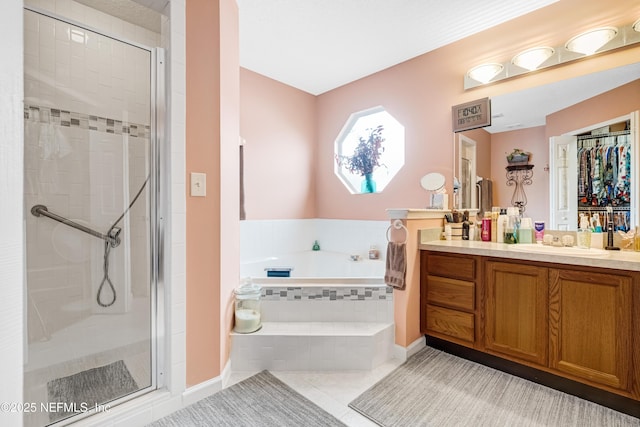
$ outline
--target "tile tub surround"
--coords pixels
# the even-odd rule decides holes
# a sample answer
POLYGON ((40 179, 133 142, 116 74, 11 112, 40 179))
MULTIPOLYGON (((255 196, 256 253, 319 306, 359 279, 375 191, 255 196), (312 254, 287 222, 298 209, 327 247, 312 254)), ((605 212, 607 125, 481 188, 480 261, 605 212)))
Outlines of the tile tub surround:
POLYGON ((233 372, 258 369, 283 370, 369 370, 393 358, 394 334, 392 289, 384 284, 355 286, 347 284, 342 286, 317 286, 265 287, 262 291, 263 297, 261 303, 263 327, 253 334, 232 334, 231 364, 233 372))
MULTIPOLYGON (((389 221, 332 220, 315 218, 315 219, 269 220, 248 220, 240 222, 240 246, 241 276, 253 275, 245 271, 246 264, 285 254, 298 254, 307 251, 311 251, 314 241, 318 241, 320 248, 319 254, 346 254, 345 262, 351 263, 352 267, 360 268, 368 262, 368 252, 371 245, 376 246, 380 254, 378 262, 383 266, 387 243, 386 236, 386 231, 389 226, 389 221), (362 261, 354 262, 349 260, 349 255, 359 255, 362 261)), ((264 273, 261 269, 259 273, 264 277, 264 273)))
POLYGON ((261 304, 263 322, 303 322, 307 321, 320 322, 370 322, 393 323, 393 297, 392 288, 385 285, 378 286, 348 287, 323 287, 263 288, 263 297, 261 304))

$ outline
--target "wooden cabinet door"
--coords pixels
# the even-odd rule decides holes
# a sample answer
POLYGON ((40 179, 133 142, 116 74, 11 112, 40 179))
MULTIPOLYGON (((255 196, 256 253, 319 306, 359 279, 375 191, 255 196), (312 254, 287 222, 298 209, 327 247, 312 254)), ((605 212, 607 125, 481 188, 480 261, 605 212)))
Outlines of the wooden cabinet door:
POLYGON ((546 366, 548 358, 548 268, 491 261, 486 263, 485 298, 485 348, 489 351, 546 366))
POLYGON ((588 272, 551 269, 550 277, 550 367, 562 372, 597 383, 623 390, 629 390, 631 385, 630 372, 632 348, 631 339, 632 305, 632 281, 630 277, 588 272))

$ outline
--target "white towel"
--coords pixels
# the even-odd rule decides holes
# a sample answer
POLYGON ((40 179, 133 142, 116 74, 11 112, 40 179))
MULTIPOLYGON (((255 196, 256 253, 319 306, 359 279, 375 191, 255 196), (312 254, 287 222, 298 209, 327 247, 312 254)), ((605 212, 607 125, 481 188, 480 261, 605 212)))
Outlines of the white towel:
POLYGON ((389 242, 387 246, 386 266, 386 270, 384 278, 387 285, 399 290, 404 290, 406 285, 406 243, 401 243, 389 242))

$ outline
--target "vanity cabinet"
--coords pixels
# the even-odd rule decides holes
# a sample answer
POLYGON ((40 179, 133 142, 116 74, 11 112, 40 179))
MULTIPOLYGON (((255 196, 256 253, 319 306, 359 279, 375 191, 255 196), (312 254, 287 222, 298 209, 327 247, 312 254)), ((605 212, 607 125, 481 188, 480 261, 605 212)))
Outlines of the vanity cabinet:
POLYGON ((640 272, 476 255, 471 255, 422 250, 421 255, 421 330, 436 347, 538 381, 541 375, 550 377, 546 384, 591 400, 594 394, 605 393, 597 398, 599 403, 609 406, 612 393, 623 398, 622 408, 632 407, 631 413, 640 415, 640 333, 640 272), (623 399, 633 399, 631 405, 623 399))
POLYGON ((550 336, 550 367, 562 373, 598 384, 626 391, 631 391, 632 331, 632 278, 624 275, 604 274, 585 271, 573 271, 550 269, 550 303, 549 308, 550 320, 549 324, 550 336))
POLYGON ((484 341, 487 352, 503 355, 541 365, 547 365, 548 343, 548 268, 502 262, 488 261, 486 265, 485 296, 485 332, 484 341))
POLYGON ((435 336, 442 337, 466 346, 473 346, 476 340, 476 285, 475 281, 477 261, 474 257, 464 257, 452 255, 439 255, 435 254, 421 260, 427 268, 423 268, 421 280, 426 283, 425 292, 421 292, 421 317, 422 329, 435 336))

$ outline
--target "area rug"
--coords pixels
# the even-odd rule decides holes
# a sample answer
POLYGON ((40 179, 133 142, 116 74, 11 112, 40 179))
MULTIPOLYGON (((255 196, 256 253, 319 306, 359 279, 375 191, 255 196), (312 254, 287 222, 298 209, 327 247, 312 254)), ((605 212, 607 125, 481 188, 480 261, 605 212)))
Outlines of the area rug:
POLYGON ((176 412, 151 424, 155 427, 221 426, 238 427, 283 427, 287 426, 296 427, 319 427, 346 426, 343 423, 292 389, 267 371, 263 371, 259 373, 176 412))
POLYGON ((47 382, 48 400, 50 404, 61 404, 49 413, 50 421, 56 421, 77 413, 92 409, 99 405, 121 397, 138 390, 138 387, 122 359, 111 364, 87 370, 68 376, 47 382))
POLYGON ((579 398, 443 352, 432 348, 426 347, 350 403, 350 407, 381 426, 563 426, 639 426, 640 420, 627 415, 579 398))

